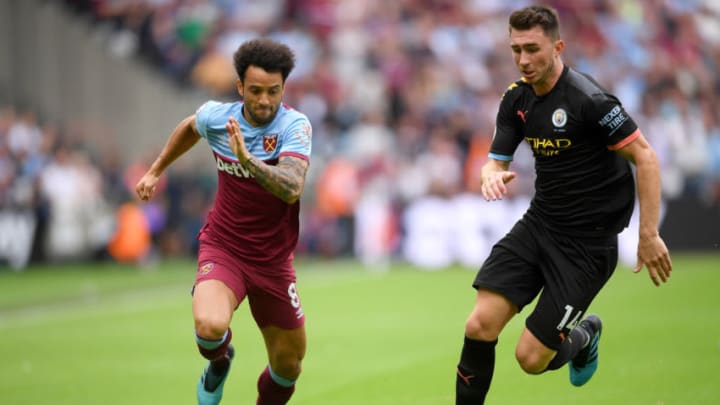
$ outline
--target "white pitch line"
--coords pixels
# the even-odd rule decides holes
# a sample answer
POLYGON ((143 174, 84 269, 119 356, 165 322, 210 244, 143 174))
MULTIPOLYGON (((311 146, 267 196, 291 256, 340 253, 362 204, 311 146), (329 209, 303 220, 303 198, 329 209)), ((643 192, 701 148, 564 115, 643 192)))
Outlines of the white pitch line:
POLYGON ((38 325, 56 322, 62 322, 105 314, 133 312, 149 307, 158 308, 172 305, 176 305, 185 298, 190 306, 190 286, 171 285, 159 287, 103 294, 91 293, 71 299, 66 299, 58 302, 7 310, 0 310, 0 330, 26 326, 38 325))

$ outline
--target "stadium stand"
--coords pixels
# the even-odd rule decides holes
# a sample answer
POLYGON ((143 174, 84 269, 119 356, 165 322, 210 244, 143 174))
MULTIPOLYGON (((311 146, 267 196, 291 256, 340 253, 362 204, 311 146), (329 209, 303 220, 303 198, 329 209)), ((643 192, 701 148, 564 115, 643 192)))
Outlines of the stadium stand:
MULTIPOLYGON (((510 204, 492 208, 508 218, 505 223, 496 223, 476 212, 488 209, 476 196, 477 170, 486 157, 500 94, 518 77, 507 46, 507 16, 511 6, 501 1, 409 0, 405 1, 251 0, 57 0, 53 2, 33 1, 3 6, 5 17, 57 19, 47 8, 61 7, 74 28, 55 31, 74 36, 54 58, 70 53, 79 63, 96 58, 102 69, 85 68, 81 74, 98 85, 74 83, 89 94, 96 87, 110 86, 112 96, 104 108, 86 100, 84 110, 54 108, 65 89, 60 86, 50 96, 28 91, 30 80, 19 66, 0 66, 0 88, 8 89, 0 135, 0 184, 4 212, 26 182, 42 184, 37 173, 49 173, 65 147, 49 147, 51 133, 81 132, 82 148, 68 150, 77 164, 93 164, 98 178, 93 195, 102 200, 100 213, 129 201, 128 185, 144 156, 161 145, 177 118, 195 109, 204 98, 233 99, 235 75, 229 57, 242 40, 266 34, 287 43, 297 51, 299 65, 288 83, 285 102, 308 114, 314 126, 314 146, 309 182, 303 206, 300 254, 355 255, 372 266, 394 256, 431 269, 454 263, 475 267, 484 255, 472 246, 485 246, 508 226, 528 199, 533 179, 531 160, 516 156, 519 181, 513 184, 510 204), (20 104, 47 118, 22 129, 29 116, 21 115, 20 104), (326 187, 327 182, 347 182, 346 195, 326 187), (142 128, 129 126, 126 120, 148 123, 142 128), (22 155, 29 148, 42 156, 22 155), (466 212, 461 221, 448 215, 466 212), (123 151, 109 159, 107 150, 123 151), (16 136, 18 125, 28 136, 16 136)), ((558 8, 563 24, 562 36, 571 40, 565 54, 565 62, 594 76, 620 98, 658 152, 662 166, 667 216, 672 217, 679 201, 716 209, 720 203, 720 111, 720 6, 713 0, 636 1, 587 0, 546 2, 558 8)), ((157 255, 184 255, 194 248, 194 236, 203 218, 213 184, 210 164, 202 164, 207 170, 193 170, 207 155, 170 172, 164 196, 145 208, 157 255)), ((12 34, 2 40, 27 64, 36 60, 21 51, 32 38, 12 34)), ((52 192, 37 185, 36 195, 20 205, 45 212, 52 192)), ((95 251, 103 238, 93 235, 80 250, 95 251)), ((709 249, 710 238, 684 248, 709 249)), ((22 29, 8 20, 4 30, 22 29)), ((668 234, 669 246, 682 237, 668 234)), ((108 238, 109 230, 94 230, 108 238)), ((51 225, 43 237, 52 238, 51 225)))

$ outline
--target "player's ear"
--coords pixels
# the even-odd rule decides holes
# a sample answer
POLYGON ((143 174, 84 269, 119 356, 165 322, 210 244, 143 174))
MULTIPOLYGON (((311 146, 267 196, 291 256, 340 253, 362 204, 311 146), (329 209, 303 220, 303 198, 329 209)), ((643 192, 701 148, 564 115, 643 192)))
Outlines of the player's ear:
POLYGON ((242 80, 238 79, 236 82, 237 91, 241 98, 243 97, 243 84, 242 80))
POLYGON ((564 41, 561 39, 559 39, 554 42, 554 50, 555 56, 559 56, 562 52, 564 49, 564 41))

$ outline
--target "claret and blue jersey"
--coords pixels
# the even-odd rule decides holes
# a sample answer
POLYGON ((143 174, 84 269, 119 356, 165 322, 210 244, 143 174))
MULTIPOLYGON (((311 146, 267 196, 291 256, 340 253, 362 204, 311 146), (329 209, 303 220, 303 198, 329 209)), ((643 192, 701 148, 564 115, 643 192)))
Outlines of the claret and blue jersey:
POLYGON ((305 115, 285 105, 281 105, 274 119, 267 125, 253 128, 242 115, 243 102, 225 103, 208 101, 196 111, 196 127, 200 136, 206 139, 213 153, 218 173, 218 189, 215 201, 199 239, 208 238, 226 245, 241 257, 254 262, 281 262, 290 258, 297 242, 299 226, 298 222, 299 202, 288 204, 265 190, 239 162, 230 147, 226 125, 230 117, 234 117, 239 123, 247 149, 253 155, 267 164, 276 165, 280 157, 289 156, 309 160, 311 154, 312 126, 305 115))
POLYGON ((265 126, 253 127, 244 118, 242 112, 243 102, 223 103, 209 100, 196 111, 196 126, 199 134, 207 140, 214 153, 232 162, 237 160, 229 146, 228 135, 225 126, 231 116, 237 119, 244 137, 247 149, 251 154, 264 161, 271 161, 276 160, 282 155, 290 155, 308 159, 311 153, 311 138, 312 132, 310 124, 306 116, 282 103, 276 116, 272 122, 265 126))

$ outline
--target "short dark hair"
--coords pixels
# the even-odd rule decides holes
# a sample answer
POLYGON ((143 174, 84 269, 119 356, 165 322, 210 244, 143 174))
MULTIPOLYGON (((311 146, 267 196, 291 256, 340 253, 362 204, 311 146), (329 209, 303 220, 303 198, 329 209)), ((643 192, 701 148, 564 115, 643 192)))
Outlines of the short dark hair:
POLYGON ((560 39, 559 19, 557 12, 554 8, 545 6, 531 6, 516 11, 511 14, 509 18, 509 30, 529 30, 536 26, 540 26, 546 36, 554 40, 560 39))
POLYGON ((234 54, 233 58, 236 71, 240 80, 244 82, 244 77, 248 67, 252 65, 259 67, 268 72, 280 72, 284 83, 295 65, 295 56, 292 50, 288 46, 268 38, 259 38, 244 42, 237 50, 234 54))

